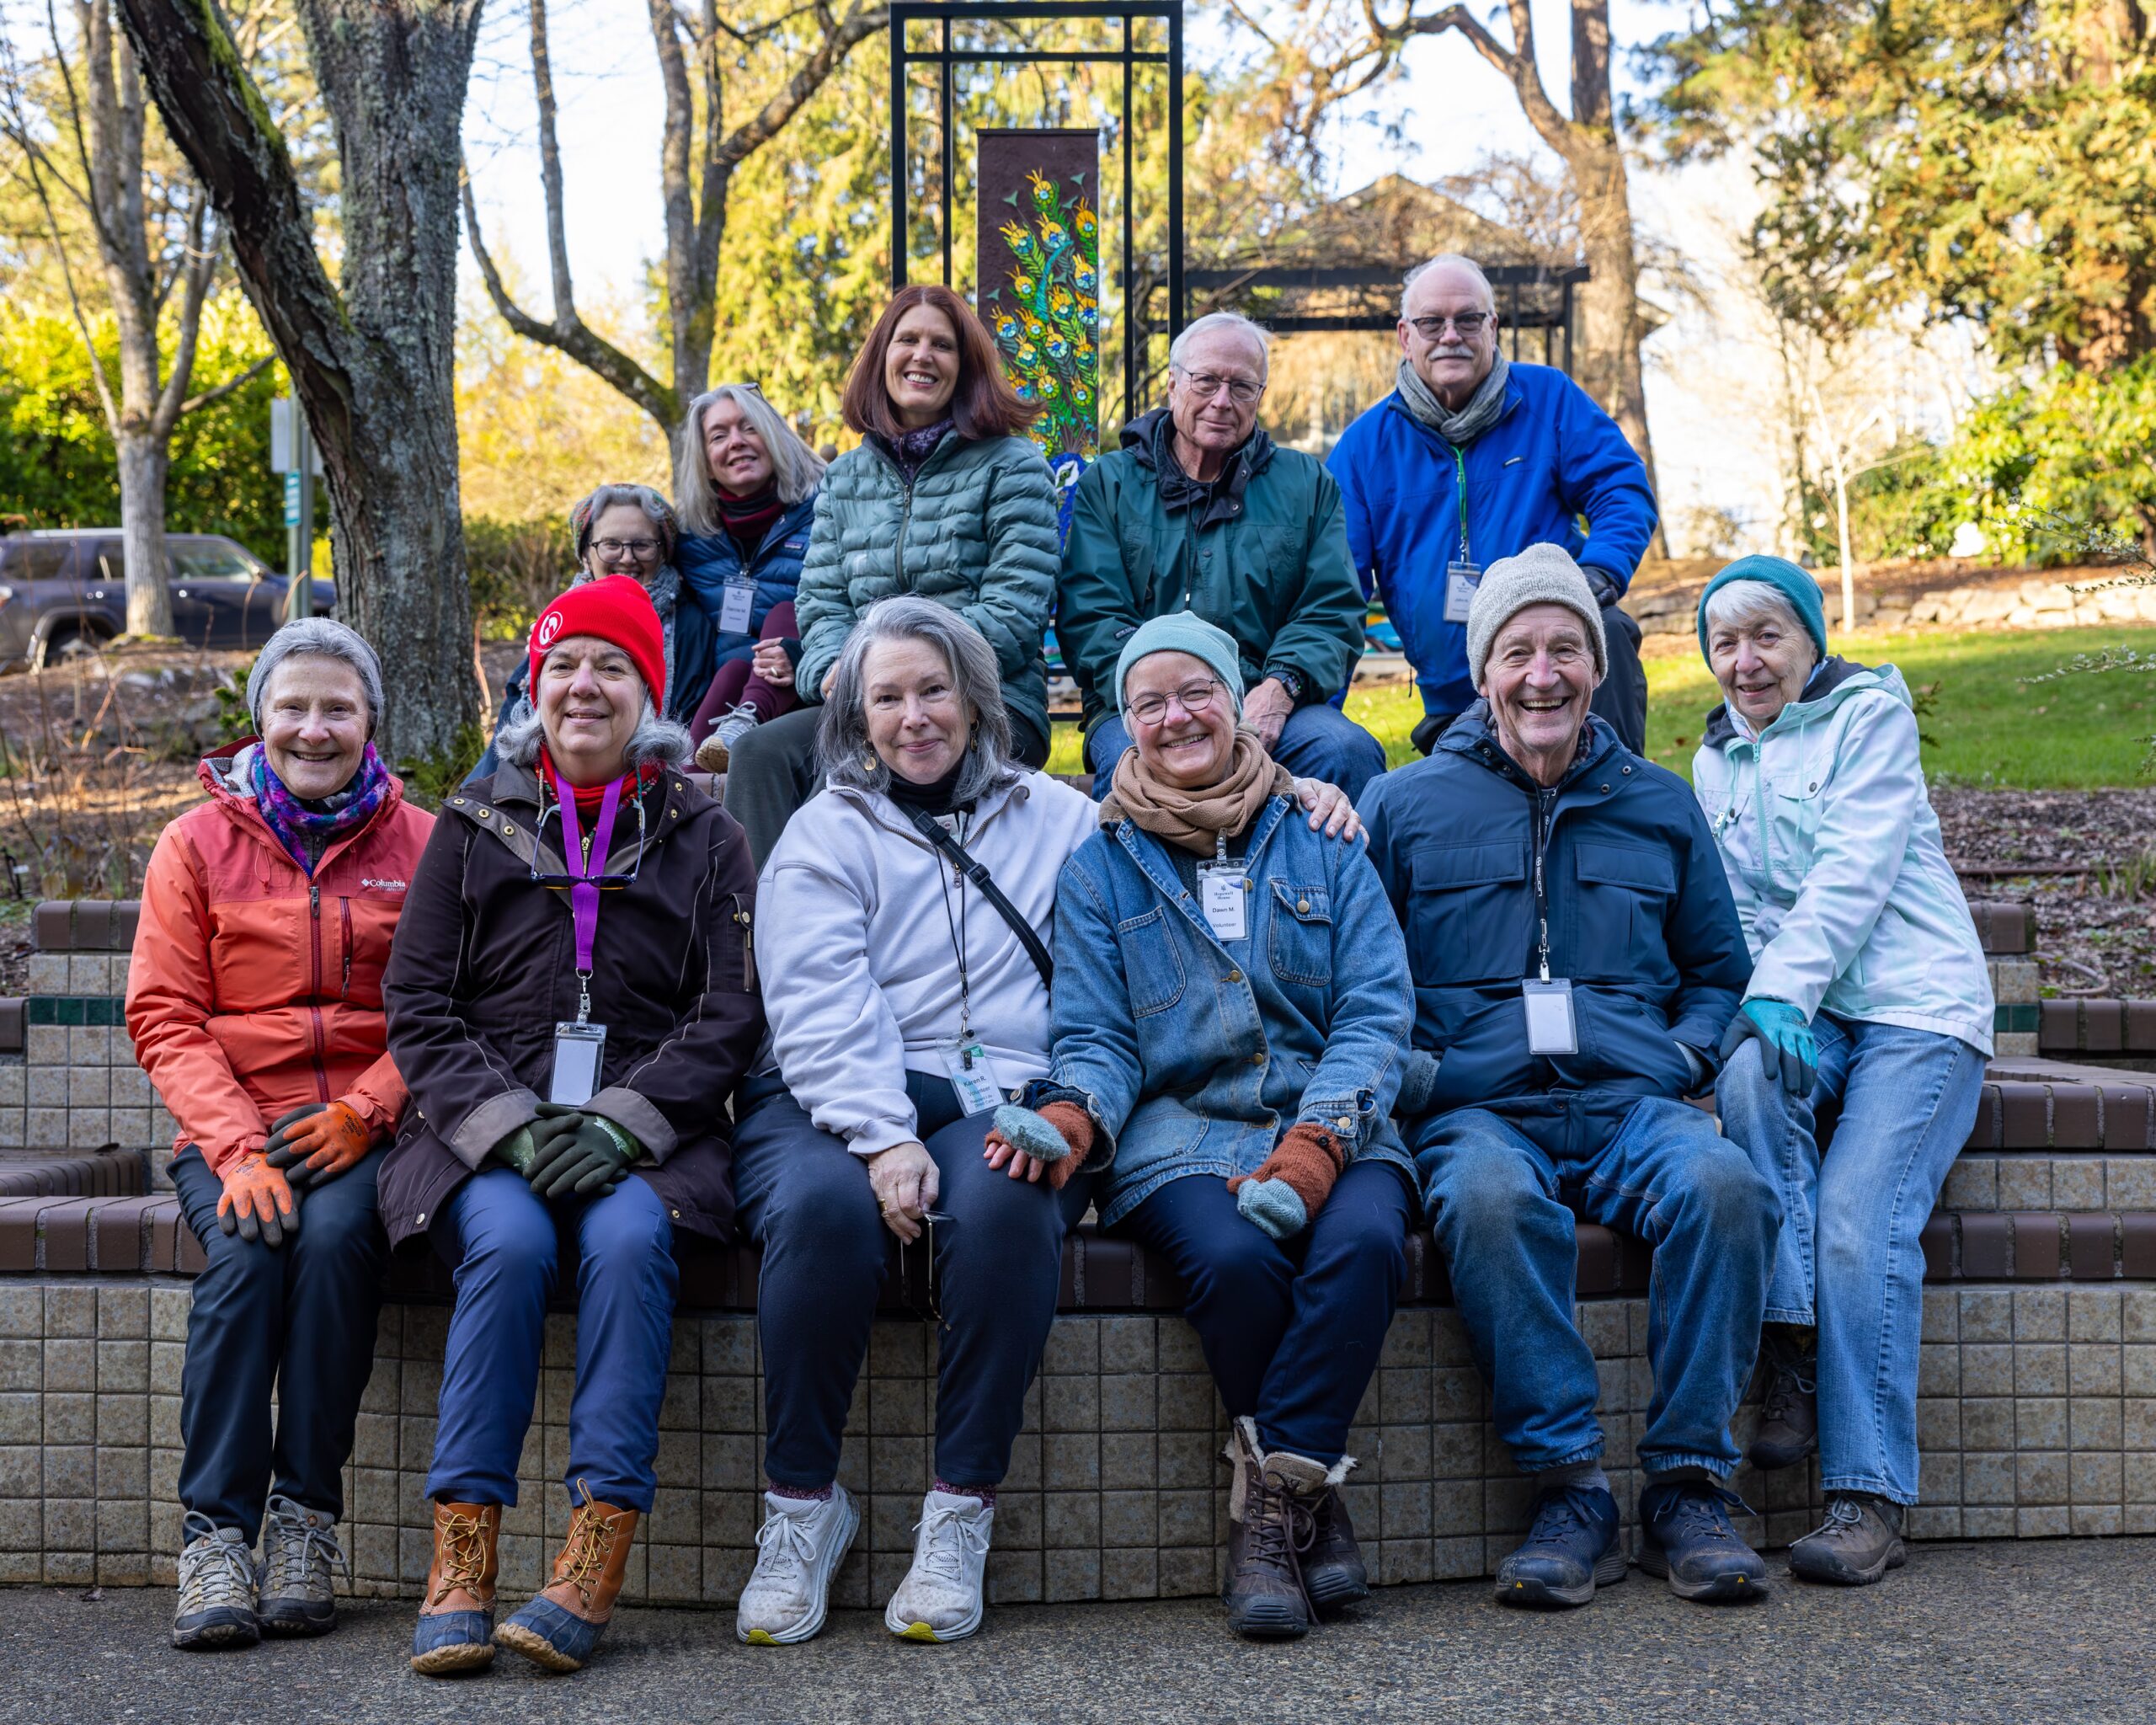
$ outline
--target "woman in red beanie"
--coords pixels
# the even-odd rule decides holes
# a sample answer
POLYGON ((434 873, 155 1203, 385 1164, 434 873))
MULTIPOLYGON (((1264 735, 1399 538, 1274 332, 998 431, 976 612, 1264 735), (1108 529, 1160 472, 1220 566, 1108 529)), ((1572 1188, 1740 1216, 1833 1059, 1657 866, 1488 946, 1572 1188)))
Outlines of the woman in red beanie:
POLYGON ((621 1589, 635 1524, 653 1505, 658 1420, 679 1279, 672 1249, 677 1230, 728 1239, 734 1213, 724 1103, 758 1045, 763 1023, 749 956, 754 873, 737 824, 680 774, 688 734, 664 718, 665 639, 652 601, 635 579, 612 576, 571 588, 542 611, 531 638, 531 713, 497 734, 499 768, 450 798, 414 876, 384 985, 389 1040, 414 1104, 381 1172, 381 1211, 392 1245, 424 1233, 456 1274, 429 1494, 435 1501, 434 1560, 412 1649, 414 1669, 430 1674, 478 1669, 505 1645, 552 1671, 574 1671, 590 1658, 621 1589), (568 1535, 543 1592, 495 1626, 496 1538, 504 1508, 518 1503, 518 1465, 533 1410, 546 1306, 556 1290, 561 1234, 575 1239, 579 1315, 566 1485, 572 1498, 568 1535))

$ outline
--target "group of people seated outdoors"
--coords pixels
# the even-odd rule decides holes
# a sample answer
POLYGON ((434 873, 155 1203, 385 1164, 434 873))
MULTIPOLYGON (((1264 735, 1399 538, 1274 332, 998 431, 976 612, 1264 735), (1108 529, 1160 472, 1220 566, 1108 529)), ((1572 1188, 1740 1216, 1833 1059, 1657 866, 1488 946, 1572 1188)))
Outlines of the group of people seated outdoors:
POLYGON ((825 467, 753 383, 714 388, 689 409, 675 496, 610 483, 572 512, 579 569, 538 617, 481 769, 430 818, 381 760, 382 670, 358 634, 327 619, 286 624, 247 680, 254 736, 203 761, 204 803, 167 827, 149 863, 125 1013, 138 1055, 180 1127, 172 1178, 204 1252, 186 1340, 176 1647, 230 1647, 332 1629, 343 1487, 390 1252, 431 1249, 454 1276, 430 1474, 434 1541, 410 1663, 430 1676, 479 1669, 504 1648, 558 1673, 593 1658, 651 1507, 680 1254, 696 1240, 755 1244, 766 1491, 737 1634, 762 1646, 814 1637, 862 1517, 840 1458, 883 1284, 920 1241, 936 1325, 934 1436, 910 1566, 884 1610, 894 1636, 947 1643, 979 1627, 997 1500, 1055 1314, 1065 1236, 1087 1215, 1171 1265, 1229 1423, 1225 1617, 1245 1637, 1294 1639, 1369 1591, 1346 1498, 1351 1429, 1393 1320, 1412 1227, 1433 1231, 1504 1445, 1533 1487, 1532 1525, 1494 1580, 1504 1604, 1577 1607, 1628 1573, 1591 1351, 1575 1324, 1576 1220, 1620 1228, 1653 1248, 1636 1561, 1686 1600, 1760 1596, 1769 1570, 1735 1528, 1733 1416, 1763 1367, 1756 1466, 1817 1466, 1825 1514, 1787 1561, 1807 1581, 1870 1583, 1904 1561, 1903 1516, 1918 1495, 1919 1232, 1975 1114, 1993 1021, 1986 969, 1929 804, 1903 677, 1833 656, 1813 579, 1777 557, 1741 558, 1705 588, 1698 644, 1722 692, 1686 782, 1645 759, 1637 628, 1616 607, 1655 520, 1645 471, 1613 424, 1561 371, 1505 360, 1489 285, 1469 259, 1442 257, 1408 278, 1398 383, 1320 463, 1259 430, 1267 336, 1230 313, 1198 319, 1173 344, 1166 399, 1081 476, 1061 543, 1054 484, 985 330, 947 288, 904 289, 867 337, 844 395, 859 446, 825 467), (577 1314, 561 1537, 542 1591, 503 1615, 497 1554, 532 1422, 548 1303, 574 1285, 577 1314), (1427 714, 1405 766, 1341 712, 1374 592, 1400 629, 1427 714), (1091 796, 1052 776, 1043 636, 1052 620, 1081 701, 1091 796))

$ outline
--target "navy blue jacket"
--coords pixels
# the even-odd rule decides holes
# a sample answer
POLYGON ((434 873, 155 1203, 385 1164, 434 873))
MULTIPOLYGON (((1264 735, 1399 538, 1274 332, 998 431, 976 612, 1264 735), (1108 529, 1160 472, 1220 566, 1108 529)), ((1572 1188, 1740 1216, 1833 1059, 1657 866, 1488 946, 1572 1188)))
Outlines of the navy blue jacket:
POLYGON ((1463 713, 1476 698, 1466 667, 1465 626, 1444 621, 1447 564, 1460 554, 1459 473, 1465 467, 1468 553, 1483 568, 1540 542, 1561 544, 1584 567, 1604 573, 1621 593, 1652 540, 1657 512, 1644 465, 1611 419, 1561 370, 1517 362, 1510 367, 1504 409, 1497 422, 1460 451, 1412 415, 1396 391, 1350 424, 1326 461, 1342 490, 1348 545, 1365 592, 1380 596, 1414 670, 1428 713, 1463 713))
POLYGON ((1416 995, 1415 1045, 1440 1055, 1430 1112, 1563 1093, 1682 1097, 1700 1089, 1750 975, 1749 953, 1713 836, 1690 789, 1678 777, 1630 753, 1602 720, 1593 718, 1582 756, 1553 791, 1537 788, 1501 749, 1484 702, 1450 726, 1430 756, 1372 781, 1358 811, 1369 831, 1369 854, 1404 928, 1416 995), (1551 975, 1572 980, 1579 1053, 1570 1056, 1529 1055, 1521 980, 1537 975, 1537 825, 1543 825, 1551 975), (1697 1074, 1679 1043, 1699 1059, 1697 1074))
MULTIPOLYGON (((802 566, 808 549, 816 494, 814 491, 785 511, 768 529, 755 554, 747 560, 745 571, 756 587, 747 633, 718 630, 726 584, 744 573, 744 559, 732 535, 723 531, 712 536, 685 535, 676 545, 675 562, 681 573, 687 595, 711 622, 714 637, 710 676, 721 665, 750 657, 770 610, 796 597, 802 566)), ((700 702, 705 687, 699 686, 696 697, 700 702)))

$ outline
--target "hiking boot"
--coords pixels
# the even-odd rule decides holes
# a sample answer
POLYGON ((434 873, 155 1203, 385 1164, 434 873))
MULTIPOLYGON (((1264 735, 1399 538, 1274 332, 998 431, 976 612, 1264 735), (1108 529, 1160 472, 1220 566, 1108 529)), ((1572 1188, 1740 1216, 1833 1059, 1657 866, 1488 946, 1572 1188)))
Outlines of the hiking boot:
POLYGON ((1303 1637, 1315 1618, 1302 1579, 1300 1559, 1314 1543, 1313 1519, 1310 1503, 1292 1487, 1278 1466, 1281 1461, 1300 1462, 1303 1459, 1264 1453, 1260 1447, 1254 1421, 1246 1415, 1235 1420, 1227 1455, 1235 1471, 1230 1489, 1228 1576, 1222 1594, 1232 1630, 1250 1639, 1290 1639, 1303 1637))
POLYGON ((170 1641, 175 1648, 197 1650, 253 1646, 259 1639, 255 1570, 245 1535, 238 1528, 216 1528, 200 1513, 189 1511, 182 1524, 187 1538, 178 1565, 178 1597, 170 1641))
POLYGON ((729 766, 731 748, 760 723, 760 716, 755 708, 745 705, 738 705, 717 723, 709 736, 696 748, 696 764, 705 772, 716 775, 725 772, 729 766))
POLYGON ((502 1512, 500 1505, 436 1502, 433 1505, 433 1556, 420 1613, 415 1623, 409 1664, 419 1674, 440 1675, 484 1669, 494 1660, 493 1619, 499 1567, 497 1544, 502 1512))
POLYGON ((334 1570, 341 1567, 350 1579, 350 1566, 336 1538, 334 1517, 326 1512, 306 1509, 287 1497, 272 1494, 268 1500, 258 1579, 258 1614, 263 1634, 280 1637, 312 1637, 328 1632, 337 1626, 333 1584, 334 1570))
POLYGON ((1535 1500, 1534 1521, 1525 1541, 1499 1566, 1493 1595, 1501 1605, 1548 1609, 1577 1607, 1589 1603, 1598 1588, 1625 1580, 1629 1565, 1620 1541, 1620 1516, 1614 1495, 1606 1487, 1573 1485, 1543 1492, 1535 1500))
POLYGON ((830 1583, 859 1529, 859 1508, 844 1486, 834 1484, 829 1499, 787 1498, 766 1491, 766 1516, 755 1537, 759 1552, 754 1572, 741 1594, 737 1609, 737 1637, 744 1642, 761 1645, 791 1644, 816 1636, 825 1621, 830 1583))
POLYGON ((1835 1492, 1828 1494, 1824 1522, 1818 1529, 1792 1543, 1788 1552, 1790 1573, 1812 1582, 1849 1586, 1869 1585, 1880 1581, 1887 1570, 1902 1567, 1907 1560, 1903 1535, 1906 1511, 1900 1503, 1869 1493, 1835 1492))
POLYGON ((1728 1519, 1729 1508, 1753 1513, 1737 1495, 1718 1485, 1684 1477, 1647 1485, 1638 1504, 1641 1525, 1640 1566, 1650 1573, 1666 1578, 1673 1592, 1684 1599, 1705 1601, 1734 1600, 1765 1596, 1766 1564, 1737 1534, 1728 1519))
MULTIPOLYGON (((1305 1590, 1315 1612, 1323 1616, 1367 1598, 1369 1591, 1366 1567, 1355 1537, 1352 1521, 1338 1485, 1329 1481, 1310 1500, 1312 1536, 1309 1549, 1300 1555, 1299 1564, 1305 1590)), ((1342 1462, 1341 1472, 1353 1464, 1342 1462)))
POLYGON ((925 1497, 912 1566, 886 1606, 886 1626, 894 1634, 914 1642, 947 1642, 969 1637, 979 1628, 983 1615, 983 1578, 994 1519, 994 1506, 971 1494, 953 1494, 931 1489, 925 1497))
POLYGON ((578 1481, 584 1501, 574 1505, 563 1551, 555 1561, 548 1585, 494 1631, 494 1642, 520 1653, 548 1671, 563 1674, 580 1669, 592 1658, 626 1578, 626 1566, 640 1512, 595 1501, 584 1481, 578 1481))
POLYGON ((1790 1339, 1789 1326, 1769 1325, 1763 1336, 1763 1354, 1768 1374, 1760 1423, 1747 1458, 1761 1471, 1774 1471, 1793 1466, 1814 1452, 1817 1446, 1817 1363, 1815 1332, 1798 1332, 1803 1340, 1790 1339))

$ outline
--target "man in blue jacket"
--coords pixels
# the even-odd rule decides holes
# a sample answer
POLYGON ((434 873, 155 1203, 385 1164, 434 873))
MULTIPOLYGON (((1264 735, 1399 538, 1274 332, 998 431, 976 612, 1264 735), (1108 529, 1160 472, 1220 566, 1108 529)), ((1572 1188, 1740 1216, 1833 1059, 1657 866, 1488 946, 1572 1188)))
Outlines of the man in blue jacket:
POLYGON ((1465 654, 1467 608, 1481 570, 1535 543, 1559 543, 1579 561, 1598 603, 1610 664, 1593 708, 1635 752, 1645 749, 1646 692, 1638 625, 1617 606, 1652 537, 1657 511, 1644 465, 1613 420, 1560 370, 1508 360, 1500 350, 1493 293, 1478 265, 1464 256, 1439 255, 1408 275, 1397 334, 1402 352, 1395 392, 1349 425, 1327 459, 1344 496, 1348 541, 1365 591, 1380 595, 1417 676, 1427 715, 1413 735, 1423 753, 1476 697, 1465 654))
POLYGON ((1361 804, 1371 854, 1405 930, 1417 1002, 1413 1044, 1438 1061, 1406 1139, 1502 1438, 1537 1489, 1532 1531, 1497 1573, 1500 1601, 1545 1607, 1581 1605, 1625 1573, 1617 1503, 1602 1466, 1596 1360, 1575 1327, 1576 1214, 1646 1240, 1655 1250, 1648 1343, 1656 1388, 1639 1438, 1641 1563, 1686 1599, 1742 1599, 1764 1592, 1765 1567, 1731 1526, 1726 1480, 1739 1456, 1727 1429, 1754 1362, 1780 1216, 1774 1190, 1688 1097, 1705 1090, 1750 972, 1748 953, 1713 838, 1687 785, 1625 748, 1588 708, 1607 660, 1601 610, 1581 570, 1560 545, 1538 545, 1492 566, 1476 595, 1466 629, 1468 663, 1482 701, 1450 726, 1429 756, 1373 782, 1361 804))

